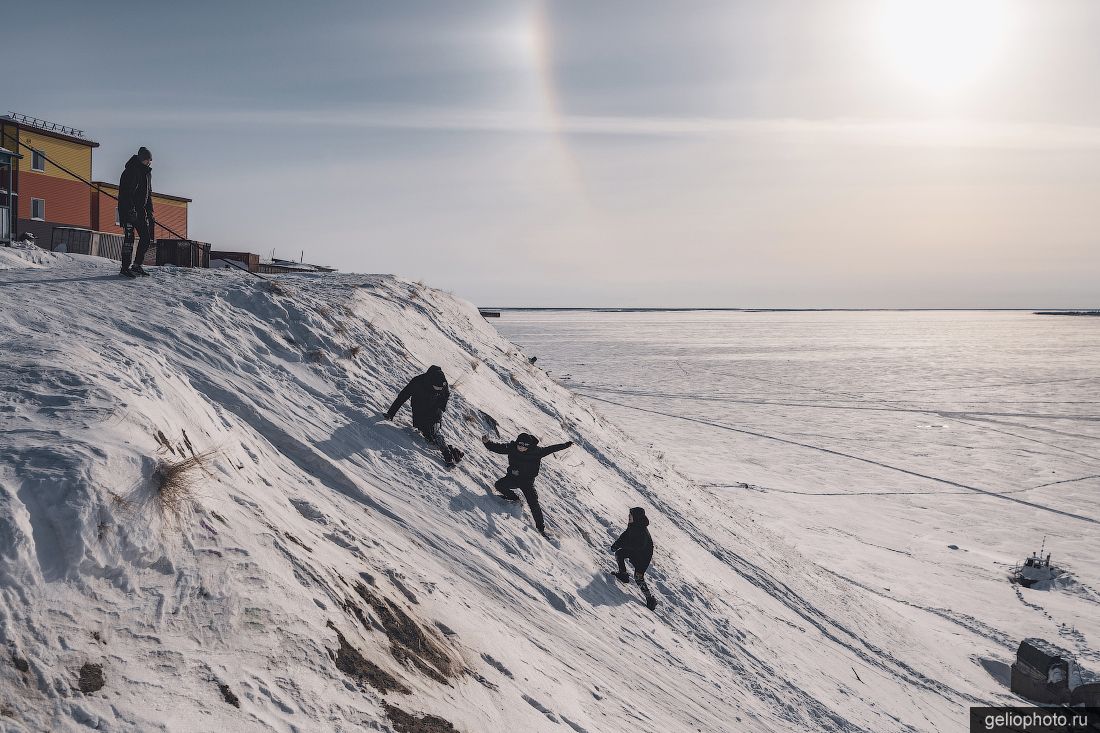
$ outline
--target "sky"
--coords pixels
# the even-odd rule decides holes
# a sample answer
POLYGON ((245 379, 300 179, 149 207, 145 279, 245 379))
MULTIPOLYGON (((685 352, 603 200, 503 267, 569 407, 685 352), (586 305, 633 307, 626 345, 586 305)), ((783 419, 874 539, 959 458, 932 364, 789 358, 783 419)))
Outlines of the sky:
POLYGON ((623 0, 328 2, 40 2, 3 39, 8 69, 0 81, 0 107, 84 129, 97 142, 95 177, 112 181, 140 144, 153 149, 155 189, 192 198, 191 235, 221 248, 319 262, 347 271, 395 273, 452 291, 483 306, 837 307, 1100 307, 1100 1, 1086 0, 740 0, 645 3, 623 0))

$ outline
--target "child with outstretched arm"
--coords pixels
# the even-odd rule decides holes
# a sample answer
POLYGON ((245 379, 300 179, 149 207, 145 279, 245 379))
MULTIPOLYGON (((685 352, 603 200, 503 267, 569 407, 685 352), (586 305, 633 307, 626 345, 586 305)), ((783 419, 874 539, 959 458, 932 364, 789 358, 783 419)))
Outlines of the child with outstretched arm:
POLYGON ((553 453, 566 449, 574 444, 570 441, 545 447, 538 447, 539 439, 525 432, 509 443, 498 443, 491 441, 487 435, 482 438, 483 443, 489 451, 508 456, 508 471, 506 475, 495 482, 495 487, 502 497, 510 501, 519 501, 514 489, 520 489, 531 511, 536 527, 541 534, 546 535, 542 510, 533 484, 539 472, 542 458, 553 453))

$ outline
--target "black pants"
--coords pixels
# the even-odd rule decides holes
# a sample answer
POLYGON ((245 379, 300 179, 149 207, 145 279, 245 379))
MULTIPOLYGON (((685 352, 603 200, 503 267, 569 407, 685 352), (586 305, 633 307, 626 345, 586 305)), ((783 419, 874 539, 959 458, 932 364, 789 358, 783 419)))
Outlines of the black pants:
POLYGON ((534 488, 533 482, 523 481, 512 475, 506 475, 497 481, 494 485, 497 491, 507 499, 515 500, 519 498, 515 493, 515 489, 520 489, 531 512, 536 527, 540 532, 544 530, 544 520, 537 493, 534 488))
POLYGON ((133 253, 134 236, 136 231, 139 238, 137 252, 132 264, 142 265, 153 240, 153 227, 150 218, 139 216, 135 218, 128 217, 123 223, 125 232, 122 250, 122 266, 128 268, 131 264, 131 257, 133 253))
POLYGON ((442 436, 439 423, 435 423, 430 425, 419 425, 415 426, 419 431, 427 442, 439 448, 445 457, 450 456, 450 448, 447 444, 442 436))
MULTIPOLYGON (((644 575, 646 568, 644 567, 639 570, 632 559, 631 564, 635 567, 634 575, 634 579, 647 598, 653 596, 645 580, 644 575)), ((616 551, 616 559, 618 563, 618 571, 621 575, 627 573, 625 562, 629 558, 622 549, 616 551)))

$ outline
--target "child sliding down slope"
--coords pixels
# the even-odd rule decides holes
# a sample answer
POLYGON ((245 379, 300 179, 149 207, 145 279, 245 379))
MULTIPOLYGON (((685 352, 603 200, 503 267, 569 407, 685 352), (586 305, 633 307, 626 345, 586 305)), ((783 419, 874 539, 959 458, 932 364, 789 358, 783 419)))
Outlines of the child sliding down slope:
POLYGON ((645 595, 647 607, 651 610, 655 609, 657 602, 645 581, 644 574, 651 561, 653 553, 653 543, 648 528, 649 521, 643 507, 635 507, 630 509, 627 528, 614 543, 610 549, 615 552, 619 570, 614 574, 622 583, 629 583, 630 578, 624 562, 629 559, 634 569, 634 578, 645 595))

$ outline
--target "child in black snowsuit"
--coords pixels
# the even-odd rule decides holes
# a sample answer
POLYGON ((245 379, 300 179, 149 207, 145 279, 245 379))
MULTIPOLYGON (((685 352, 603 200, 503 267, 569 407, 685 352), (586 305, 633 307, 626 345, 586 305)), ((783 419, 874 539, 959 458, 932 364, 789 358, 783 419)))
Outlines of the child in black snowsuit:
POLYGON ((438 366, 432 364, 426 372, 413 378, 398 395, 385 415, 387 420, 393 420, 396 414, 406 401, 411 400, 413 424, 426 440, 440 449, 447 465, 454 465, 463 455, 462 451, 446 443, 440 432, 440 424, 450 396, 450 389, 443 370, 438 366))
POLYGON ((516 440, 506 444, 492 442, 488 436, 483 436, 482 440, 486 448, 495 453, 507 455, 509 463, 508 473, 494 484, 496 489, 506 500, 519 501, 514 489, 520 489, 531 511, 536 527, 540 533, 545 534, 543 515, 534 486, 534 481, 540 470, 541 459, 548 455, 568 448, 573 445, 571 441, 542 448, 538 447, 538 438, 527 433, 521 433, 516 440))
POLYGON ((651 562, 654 549, 653 542, 648 529, 649 522, 643 507, 635 507, 630 509, 627 528, 611 546, 611 550, 615 553, 619 570, 614 574, 622 583, 629 583, 630 578, 624 561, 630 560, 634 570, 634 578, 646 597, 647 606, 652 610, 656 607, 657 603, 644 578, 644 574, 651 562))

